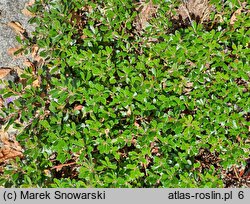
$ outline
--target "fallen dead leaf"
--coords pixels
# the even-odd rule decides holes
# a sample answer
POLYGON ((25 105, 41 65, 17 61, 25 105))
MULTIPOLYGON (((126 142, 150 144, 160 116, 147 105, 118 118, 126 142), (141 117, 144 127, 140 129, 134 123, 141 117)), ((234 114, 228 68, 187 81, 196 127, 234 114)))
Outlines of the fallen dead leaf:
POLYGON ((206 63, 205 66, 208 70, 210 68, 210 64, 208 63, 206 63))
POLYGON ((241 138, 238 134, 238 136, 236 136, 236 140, 239 142, 241 142, 241 138))
MULTIPOLYGON (((247 2, 242 2, 242 3, 238 0, 238 2, 240 6, 241 7, 237 9, 233 14, 230 19, 230 25, 234 25, 235 21, 236 22, 238 14, 239 15, 241 15, 242 12, 245 8, 247 4, 247 2)), ((250 10, 245 11, 248 13, 249 11, 250 10)))
POLYGON ((43 92, 40 94, 41 98, 43 98, 47 95, 45 94, 47 93, 43 92))
POLYGON ((32 6, 35 2, 35 0, 30 0, 29 2, 25 3, 25 6, 23 10, 22 9, 22 13, 26 16, 30 17, 34 17, 36 15, 32 13, 27 9, 27 8, 32 6))
POLYGON ((35 2, 35 0, 31 0, 27 3, 25 4, 28 6, 32 6, 35 2))
POLYGON ((33 71, 34 75, 35 73, 35 65, 28 59, 26 59, 23 64, 23 65, 27 67, 31 67, 33 71))
POLYGON ((8 55, 13 56, 13 58, 20 58, 22 55, 23 54, 22 51, 20 53, 16 54, 14 53, 20 50, 21 48, 21 46, 16 46, 18 47, 9 48, 7 51, 8 55))
POLYGON ((137 140, 134 138, 132 138, 131 143, 131 145, 132 143, 135 147, 137 143, 137 140))
POLYGON ((34 17, 35 15, 35 14, 30 12, 27 8, 27 5, 22 11, 22 13, 26 16, 30 17, 34 17))
POLYGON ((23 157, 22 150, 22 149, 18 142, 15 139, 14 141, 9 139, 8 133, 2 130, 0 130, 0 139, 2 144, 3 142, 3 146, 0 149, 0 162, 6 161, 6 160, 18 157, 23 157))
POLYGON ((34 61, 35 63, 36 61, 36 67, 41 67, 42 63, 43 65, 44 59, 39 55, 38 51, 39 49, 38 44, 37 46, 36 44, 32 46, 32 48, 31 55, 34 61))
POLYGON ((137 31, 139 31, 139 32, 147 27, 148 22, 151 18, 153 15, 157 13, 158 8, 157 6, 153 4, 152 0, 151 0, 147 3, 142 1, 138 3, 139 5, 140 6, 136 9, 139 11, 139 15, 135 18, 134 24, 136 27, 137 31))
POLYGON ((80 39, 81 38, 83 40, 89 37, 86 35, 81 35, 80 39))
POLYGON ((19 77, 23 74, 24 70, 19 67, 20 66, 16 66, 13 68, 19 77))
POLYGON ((128 117, 131 116, 131 108, 129 107, 127 111, 127 115, 128 117))
POLYGON ((40 87, 41 83, 41 80, 39 78, 37 79, 36 80, 32 82, 32 86, 35 87, 40 87))
POLYGON ((51 174, 50 170, 46 170, 48 169, 44 170, 44 172, 47 176, 51 175, 51 174))
POLYGON ((241 7, 237 9, 233 14, 230 19, 230 25, 234 25, 234 23, 235 23, 237 19, 237 15, 240 15, 243 9, 242 7, 241 7))
POLYGON ((108 128, 104 130, 106 131, 105 132, 105 133, 107 137, 110 131, 108 128))
POLYGON ((43 58, 38 55, 36 56, 35 56, 34 60, 36 61, 36 65, 37 67, 41 67, 44 62, 43 58))
POLYGON ((2 98, 0 96, 0 110, 3 106, 4 102, 2 98))
POLYGON ((135 120, 134 125, 139 128, 140 126, 135 120))
POLYGON ((8 75, 8 73, 9 75, 12 70, 11 68, 7 67, 1 67, 0 70, 0 79, 2 79, 8 75))
POLYGON ((173 14, 171 11, 170 13, 173 24, 174 29, 177 29, 184 26, 190 26, 194 20, 198 23, 206 25, 210 22, 210 15, 212 11, 216 11, 213 5, 210 5, 210 1, 208 0, 189 0, 187 1, 182 1, 182 2, 177 9, 174 9, 176 13, 177 14, 173 14))
POLYGON ((18 157, 22 158, 23 156, 22 152, 16 150, 11 148, 12 147, 5 146, 4 147, 0 149, 0 162, 4 162, 4 161, 18 157))
POLYGON ((8 144, 9 143, 8 134, 8 133, 2 130, 0 130, 0 139, 3 144, 8 144))
POLYGON ((74 108, 74 110, 80 110, 84 107, 81 105, 76 105, 74 108))
POLYGON ((13 28, 15 32, 23 34, 24 32, 25 34, 25 30, 20 23, 13 21, 9 22, 7 25, 12 28, 13 28))
POLYGON ((31 56, 34 58, 37 56, 39 47, 37 46, 39 45, 35 44, 32 46, 32 49, 31 56))

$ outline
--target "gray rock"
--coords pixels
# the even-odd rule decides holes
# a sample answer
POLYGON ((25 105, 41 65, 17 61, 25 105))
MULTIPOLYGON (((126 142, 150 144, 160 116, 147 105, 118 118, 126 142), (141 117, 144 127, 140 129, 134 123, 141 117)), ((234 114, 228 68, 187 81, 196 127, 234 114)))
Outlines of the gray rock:
POLYGON ((16 41, 16 37, 17 35, 14 30, 7 25, 10 21, 19 22, 22 26, 29 33, 31 33, 34 29, 34 25, 32 25, 28 24, 29 17, 25 16, 22 12, 23 8, 24 10, 25 4, 30 0, 0 0, 0 48, 1 46, 0 53, 0 67, 10 67, 17 66, 22 67, 23 63, 23 59, 13 59, 13 57, 8 55, 7 50, 10 48, 18 46, 18 42, 16 41))

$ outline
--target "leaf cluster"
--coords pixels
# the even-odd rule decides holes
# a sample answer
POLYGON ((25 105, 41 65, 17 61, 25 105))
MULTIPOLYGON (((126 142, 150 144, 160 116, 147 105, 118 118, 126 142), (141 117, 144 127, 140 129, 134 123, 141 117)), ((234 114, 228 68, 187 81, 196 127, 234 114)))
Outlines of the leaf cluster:
MULTIPOLYGON (((234 165, 244 165, 244 160, 249 155, 249 144, 245 142, 249 136, 249 115, 250 111, 249 82, 250 71, 249 62, 249 13, 239 18, 232 28, 229 24, 231 8, 238 9, 237 1, 226 1, 224 21, 209 31, 199 24, 169 32, 172 25, 167 14, 179 2, 163 1, 153 1, 158 7, 157 15, 148 21, 147 27, 140 32, 136 29, 135 20, 139 12, 134 1, 102 1, 58 0, 52 1, 37 1, 30 10, 37 15, 30 21, 38 25, 34 34, 40 50, 39 55, 44 58, 44 64, 35 70, 28 68, 21 77, 26 83, 9 83, 5 90, 0 90, 4 98, 18 96, 16 100, 1 110, 1 115, 8 119, 7 127, 13 123, 20 132, 17 137, 24 150, 25 159, 20 159, 7 166, 0 180, 0 184, 9 187, 223 187, 221 170, 211 165, 208 169, 199 170, 202 163, 195 159, 200 149, 206 149, 219 155, 221 168, 226 169, 234 165), (32 85, 35 80, 39 80, 39 86, 32 85)), ((215 6, 220 10, 220 3, 213 2, 215 6)))

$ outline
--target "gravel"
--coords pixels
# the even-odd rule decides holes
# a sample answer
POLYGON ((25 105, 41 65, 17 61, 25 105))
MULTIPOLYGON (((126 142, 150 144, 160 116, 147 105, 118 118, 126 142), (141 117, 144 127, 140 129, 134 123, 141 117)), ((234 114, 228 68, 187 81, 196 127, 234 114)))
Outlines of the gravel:
POLYGON ((9 48, 16 47, 18 46, 18 42, 16 41, 16 37, 17 35, 14 30, 7 25, 10 21, 19 22, 22 26, 23 28, 27 30, 28 33, 32 32, 35 28, 33 26, 28 24, 28 21, 30 17, 25 16, 22 12, 28 0, 0 0, 0 54, 0 68, 3 67, 13 67, 17 66, 22 67, 23 63, 23 58, 13 59, 13 56, 10 56, 7 52, 9 48))

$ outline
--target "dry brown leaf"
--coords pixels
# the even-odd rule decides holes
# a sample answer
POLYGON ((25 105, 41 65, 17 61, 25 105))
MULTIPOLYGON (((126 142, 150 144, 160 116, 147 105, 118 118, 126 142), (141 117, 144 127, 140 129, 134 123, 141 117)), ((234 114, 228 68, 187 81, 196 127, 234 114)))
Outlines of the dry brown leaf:
POLYGON ((27 9, 27 7, 31 7, 35 2, 35 0, 30 0, 29 2, 25 3, 25 7, 22 11, 23 14, 30 17, 34 17, 36 15, 32 13, 27 9))
POLYGON ((35 2, 35 0, 31 0, 27 3, 25 4, 28 6, 32 6, 35 2))
POLYGON ((82 35, 79 37, 83 40, 89 37, 86 35, 82 35))
POLYGON ((0 162, 2 162, 12 158, 19 157, 23 157, 22 150, 22 149, 18 142, 14 140, 15 141, 10 140, 9 137, 8 133, 2 130, 0 130, 0 139, 3 144, 5 144, 1 147, 0 152, 0 162))
POLYGON ((230 19, 230 25, 234 25, 234 23, 235 23, 237 19, 237 15, 240 15, 243 9, 242 7, 241 7, 237 9, 233 14, 230 19))
POLYGON ((0 109, 3 107, 4 103, 3 99, 0 97, 0 109))
POLYGON ((209 0, 191 0, 187 1, 182 1, 182 2, 176 10, 176 14, 178 15, 173 15, 171 12, 172 18, 172 20, 174 24, 174 27, 178 28, 184 26, 188 26, 193 22, 191 21, 195 21, 198 23, 204 24, 210 21, 210 15, 214 8, 213 6, 209 4, 209 0))
POLYGON ((32 86, 35 87, 40 87, 41 83, 42 82, 38 79, 36 79, 36 80, 32 82, 32 86))
POLYGON ((26 59, 23 64, 23 65, 27 67, 31 67, 34 73, 35 73, 35 65, 28 59, 26 59))
POLYGON ((8 145, 4 146, 5 147, 1 148, 1 153, 4 157, 4 155, 8 155, 9 154, 11 150, 10 146, 6 146, 8 145))
POLYGON ((38 51, 39 49, 38 45, 34 44, 36 45, 33 45, 31 55, 34 60, 36 63, 36 67, 40 67, 43 63, 44 62, 43 58, 39 55, 38 51))
POLYGON ((237 141, 240 142, 241 142, 241 138, 238 134, 238 136, 236 136, 237 141))
POLYGON ((11 68, 7 67, 1 67, 0 70, 0 79, 2 79, 8 75, 8 73, 9 75, 12 70, 11 68))
POLYGON ((205 66, 208 70, 210 68, 210 64, 208 63, 206 63, 205 66))
POLYGON ((4 144, 9 144, 9 142, 8 133, 2 130, 0 130, 0 141, 4 144))
POLYGON ((45 169, 44 172, 47 176, 51 175, 51 174, 50 170, 45 169))
POLYGON ((44 93, 43 91, 40 96, 42 97, 40 98, 44 98, 46 95, 45 91, 44 93))
POLYGON ((38 55, 33 59, 36 61, 36 65, 37 67, 41 67, 44 62, 43 58, 38 55))
POLYGON ((105 133, 107 137, 108 135, 110 131, 111 130, 107 128, 106 130, 105 128, 105 133))
POLYGON ((27 8, 27 5, 22 11, 22 13, 26 16, 30 17, 34 17, 35 15, 35 14, 30 12, 27 8))
POLYGON ((135 120, 134 125, 139 128, 140 126, 135 120))
POLYGON ((21 48, 21 46, 16 46, 18 47, 9 48, 7 51, 8 55, 13 56, 15 58, 20 58, 21 57, 23 53, 21 52, 16 55, 15 56, 15 52, 19 51, 21 48))
POLYGON ((4 162, 4 161, 18 157, 22 158, 23 156, 22 152, 16 150, 8 146, 4 146, 4 147, 0 149, 0 162, 4 162))
MULTIPOLYGON (((18 151, 22 151, 22 149, 18 142, 11 136, 9 134, 7 131, 0 130, 0 140, 5 146, 9 146, 14 149, 18 151), (11 137, 12 139, 9 138, 11 137)), ((8 129, 11 129, 11 125, 10 128, 8 129)))
POLYGON ((13 68, 19 77, 23 74, 24 70, 22 69, 18 66, 17 66, 13 68))
POLYGON ((32 82, 32 86, 35 87, 39 87, 40 86, 39 81, 37 78, 36 80, 32 82))
POLYGON ((136 18, 134 23, 136 27, 137 30, 140 31, 146 28, 147 26, 147 24, 151 17, 157 12, 158 8, 152 2, 152 0, 150 0, 148 3, 142 2, 139 3, 140 5, 138 9, 136 10, 140 10, 140 12, 138 16, 136 18))
POLYGON ((128 117, 131 116, 131 108, 129 107, 127 111, 127 115, 128 117))
POLYGON ((7 24, 7 25, 15 30, 15 32, 23 34, 24 32, 25 34, 25 30, 20 23, 12 21, 7 24))
POLYGON ((39 47, 37 46, 39 45, 35 44, 32 46, 32 49, 31 56, 34 58, 37 56, 39 47))
POLYGON ((74 110, 80 110, 84 107, 81 105, 76 105, 74 108, 74 110))

